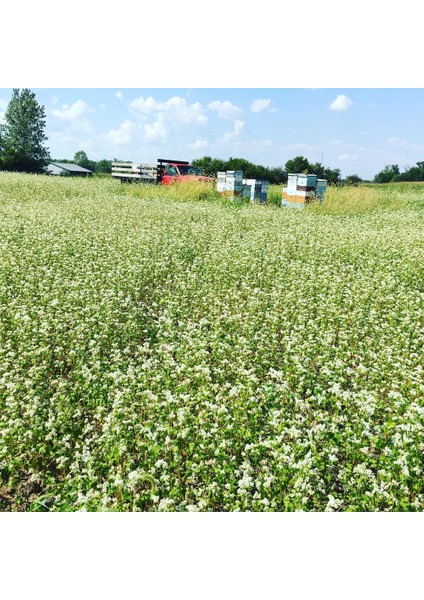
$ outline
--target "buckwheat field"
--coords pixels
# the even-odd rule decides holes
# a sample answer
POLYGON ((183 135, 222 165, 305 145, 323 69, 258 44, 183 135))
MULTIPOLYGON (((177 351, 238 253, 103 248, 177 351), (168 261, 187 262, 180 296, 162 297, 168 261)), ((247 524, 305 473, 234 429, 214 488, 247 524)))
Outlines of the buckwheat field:
POLYGON ((110 179, 73 179, 0 172, 0 510, 9 511, 423 511, 424 500, 424 186, 407 184, 329 189, 324 204, 299 210, 279 207, 280 189, 271 190, 268 206, 253 206, 219 198, 213 189, 124 185, 110 179))

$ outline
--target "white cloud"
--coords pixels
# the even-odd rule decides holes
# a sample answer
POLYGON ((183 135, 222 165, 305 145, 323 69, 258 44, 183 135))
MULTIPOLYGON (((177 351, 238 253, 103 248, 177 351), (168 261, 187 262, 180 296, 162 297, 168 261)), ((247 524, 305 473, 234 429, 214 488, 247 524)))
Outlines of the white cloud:
POLYGON ((343 154, 338 157, 338 160, 342 161, 347 160, 356 160, 358 157, 358 155, 354 154, 354 155, 345 153, 347 154, 343 154))
POLYGON ((404 146, 407 145, 407 141, 403 139, 398 138, 394 136, 392 137, 391 137, 387 140, 390 145, 404 146))
POLYGON ((66 104, 62 106, 62 109, 56 110, 52 110, 52 114, 56 117, 62 120, 74 121, 89 113, 93 112, 84 101, 79 100, 70 106, 66 105, 66 104))
POLYGON ((205 148, 209 146, 209 142, 207 140, 203 139, 197 139, 196 141, 190 144, 189 143, 189 147, 195 150, 205 148))
POLYGON ((269 99, 255 99, 251 104, 251 111, 255 113, 256 113, 260 112, 264 110, 268 110, 270 112, 276 112, 276 109, 272 108, 271 107, 271 100, 269 99))
POLYGON ((250 142, 252 145, 253 146, 260 147, 266 147, 275 146, 275 142, 269 139, 267 139, 265 140, 259 141, 253 140, 250 142))
POLYGON ((51 114, 58 119, 66 124, 63 130, 63 134, 77 132, 87 134, 93 134, 95 129, 93 123, 89 120, 88 115, 94 112, 83 100, 79 100, 71 105, 64 105, 59 109, 51 110, 51 114))
POLYGON ((211 102, 207 105, 207 108, 218 113, 218 117, 225 119, 231 120, 236 119, 241 115, 242 109, 228 101, 221 102, 221 101, 216 100, 211 102))
POLYGON ((164 118, 162 116, 152 123, 145 123, 142 128, 143 136, 143 141, 148 142, 165 141, 169 132, 169 128, 164 118))
POLYGON ((141 96, 130 103, 129 106, 133 113, 139 117, 145 118, 151 115, 157 115, 158 120, 166 121, 171 129, 186 125, 201 125, 207 122, 207 117, 204 113, 204 109, 200 103, 188 104, 186 99, 181 97, 172 97, 168 100, 164 102, 160 102, 151 97, 145 98, 141 96))
POLYGON ((208 120, 204 109, 199 102, 189 104, 186 98, 175 96, 163 102, 157 101, 154 97, 150 96, 146 98, 141 96, 128 104, 130 110, 137 120, 137 127, 142 142, 158 142, 162 143, 168 140, 169 135, 174 131, 179 131, 187 127, 200 126, 204 125, 208 120))
POLYGON ((143 114, 148 115, 160 110, 161 104, 152 97, 145 98, 142 96, 129 103, 129 107, 134 110, 138 114, 143 114))
POLYGON ((136 131, 136 125, 132 121, 126 120, 120 125, 119 129, 113 129, 101 137, 107 141, 115 145, 119 145, 126 144, 131 142, 136 131))
POLYGON ((310 152, 315 150, 315 147, 313 146, 308 145, 304 143, 292 143, 294 144, 289 144, 284 147, 286 151, 294 152, 294 151, 298 152, 299 151, 308 151, 310 152))
POLYGON ((104 140, 110 142, 115 145, 120 145, 129 144, 135 141, 139 143, 147 143, 162 142, 166 141, 170 132, 170 127, 168 122, 162 115, 158 115, 157 119, 151 122, 146 122, 142 123, 133 121, 127 119, 120 125, 118 129, 112 129, 101 137, 104 140))
POLYGON ((236 120, 234 123, 234 127, 233 131, 227 132, 225 133, 223 137, 218 140, 219 143, 223 143, 226 144, 231 142, 238 137, 242 130, 245 124, 244 122, 240 120, 236 120))
POLYGON ((118 91, 114 94, 115 96, 118 100, 123 101, 124 97, 122 92, 120 91, 118 91))
POLYGON ((338 95, 334 101, 330 104, 329 108, 334 111, 345 111, 351 108, 354 104, 352 100, 346 96, 344 95, 338 95))

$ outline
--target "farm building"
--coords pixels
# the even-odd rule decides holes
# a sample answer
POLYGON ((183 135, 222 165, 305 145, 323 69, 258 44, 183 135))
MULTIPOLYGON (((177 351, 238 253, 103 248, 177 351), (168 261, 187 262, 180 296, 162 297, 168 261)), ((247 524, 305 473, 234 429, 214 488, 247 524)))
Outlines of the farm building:
POLYGON ((76 164, 71 163, 55 162, 50 162, 47 168, 47 173, 55 175, 76 176, 92 176, 92 171, 88 169, 82 167, 76 164))

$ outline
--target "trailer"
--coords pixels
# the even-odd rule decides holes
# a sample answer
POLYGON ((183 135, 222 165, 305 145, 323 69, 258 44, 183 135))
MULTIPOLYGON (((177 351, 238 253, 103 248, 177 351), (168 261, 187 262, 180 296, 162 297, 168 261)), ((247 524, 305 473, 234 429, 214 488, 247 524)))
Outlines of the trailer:
POLYGON ((178 182, 213 181, 213 178, 209 177, 203 175, 200 168, 192 165, 187 161, 164 159, 158 159, 156 165, 130 162, 113 162, 111 175, 113 179, 118 179, 122 182, 132 182, 147 183, 159 185, 171 185, 178 182))

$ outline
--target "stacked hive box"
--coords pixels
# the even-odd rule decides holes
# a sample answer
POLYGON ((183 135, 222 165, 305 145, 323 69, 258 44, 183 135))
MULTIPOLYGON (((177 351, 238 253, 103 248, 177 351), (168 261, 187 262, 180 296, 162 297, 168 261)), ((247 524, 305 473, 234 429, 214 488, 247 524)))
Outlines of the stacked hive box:
POLYGON ((321 201, 323 201, 324 197, 327 187, 327 181, 324 179, 317 179, 316 192, 316 198, 321 201))
POLYGON ((268 180, 243 179, 243 171, 226 171, 226 172, 217 172, 217 191, 223 195, 230 196, 241 196, 244 198, 249 199, 251 203, 258 202, 262 204, 266 203, 267 199, 269 184, 268 180))
POLYGON ((219 192, 223 192, 225 191, 225 187, 226 173, 224 172, 218 172, 217 175, 217 191, 219 192))
POLYGON ((218 175, 217 186, 217 190, 224 195, 231 196, 242 196, 243 172, 235 170, 233 171, 219 172, 218 175))
POLYGON ((252 179, 243 179, 242 193, 242 197, 251 201, 252 199, 252 195, 254 198, 255 190, 255 186, 256 180, 252 179))
POLYGON ((247 179, 243 179, 243 190, 242 194, 243 198, 249 199, 251 203, 257 203, 264 204, 267 200, 267 196, 268 192, 269 182, 265 180, 247 179))
POLYGON ((266 203, 267 199, 268 191, 269 187, 269 183, 267 180, 263 180, 265 181, 262 181, 261 189, 260 202, 262 204, 266 203))
POLYGON ((317 197, 322 201, 325 193, 327 182, 322 179, 318 180, 317 176, 312 174, 292 174, 288 174, 288 180, 287 187, 283 188, 282 199, 282 205, 300 208, 309 203, 317 197))

